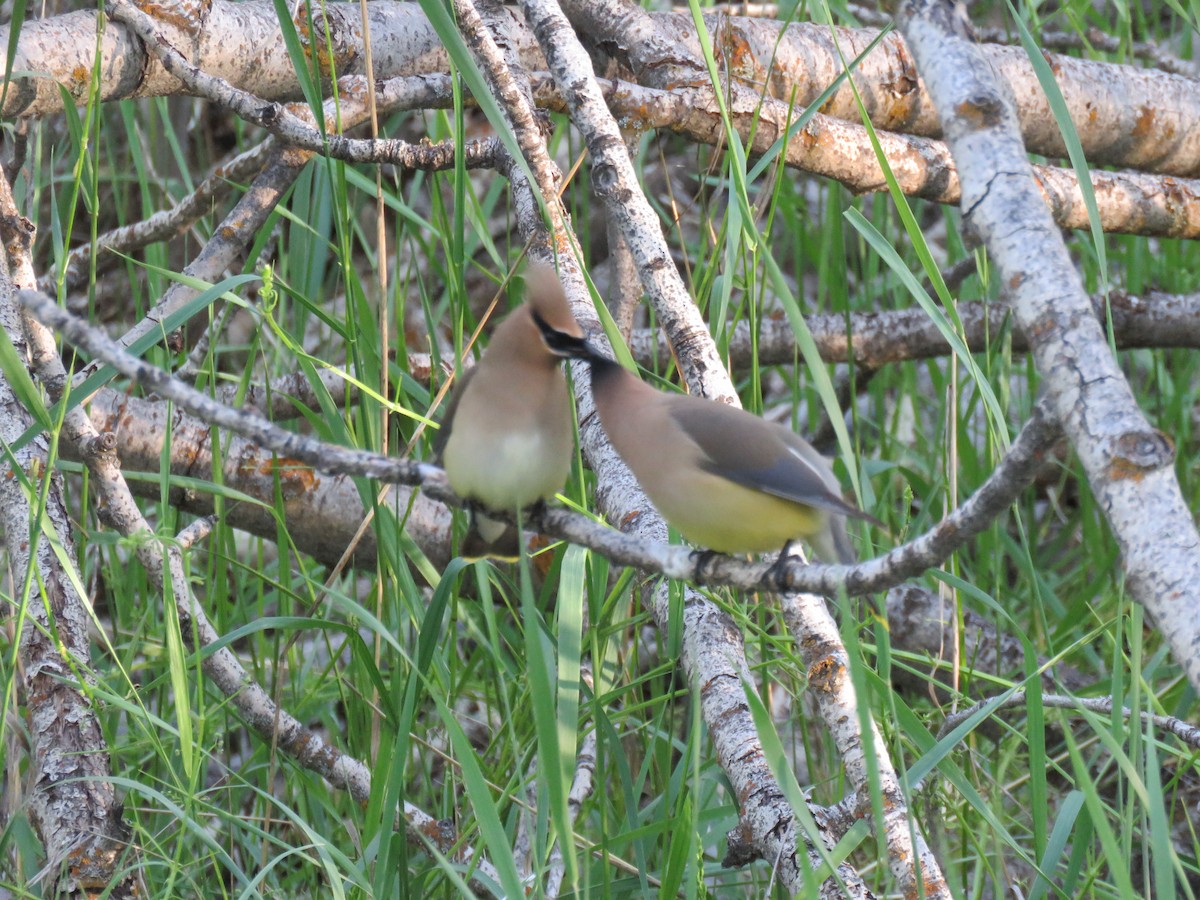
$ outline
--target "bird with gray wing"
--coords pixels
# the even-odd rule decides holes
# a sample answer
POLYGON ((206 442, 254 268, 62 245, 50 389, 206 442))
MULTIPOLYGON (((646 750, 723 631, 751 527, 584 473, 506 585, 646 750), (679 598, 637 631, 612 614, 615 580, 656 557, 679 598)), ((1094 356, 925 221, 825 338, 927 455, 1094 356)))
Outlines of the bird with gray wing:
POLYGON ((462 548, 463 557, 519 558, 521 536, 517 527, 487 515, 487 510, 513 512, 552 497, 563 487, 570 473, 574 436, 571 398, 561 364, 563 357, 578 355, 584 342, 553 269, 533 265, 525 273, 527 300, 499 324, 478 364, 465 375, 454 393, 438 443, 438 453, 453 491, 473 506, 470 526, 462 548))
POLYGON ((840 487, 828 461, 791 430, 734 407, 685 394, 673 394, 656 390, 585 342, 575 355, 589 362, 593 395, 601 422, 611 442, 664 518, 691 543, 722 553, 755 553, 778 549, 797 539, 807 540, 821 559, 850 564, 857 558, 845 530, 844 517, 879 521, 842 499, 840 487))

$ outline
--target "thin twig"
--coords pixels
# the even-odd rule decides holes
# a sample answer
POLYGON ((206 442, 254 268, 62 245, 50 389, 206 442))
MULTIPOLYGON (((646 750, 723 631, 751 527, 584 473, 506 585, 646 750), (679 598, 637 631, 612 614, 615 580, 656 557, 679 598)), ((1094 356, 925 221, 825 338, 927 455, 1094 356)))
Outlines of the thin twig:
MULTIPOLYGON (((1026 707, 1028 693, 1024 690, 1019 690, 1000 700, 989 698, 946 718, 936 736, 940 740, 983 710, 989 710, 989 715, 1003 711, 1026 707)), ((1087 712, 1110 717, 1115 709, 1112 697, 1084 698, 1043 693, 1038 701, 1041 706, 1067 710, 1082 714, 1087 712)), ((1200 728, 1175 717, 1140 711, 1136 715, 1143 725, 1152 724, 1159 732, 1170 733, 1192 748, 1200 750, 1200 728)), ((1127 707, 1122 707, 1120 711, 1123 719, 1135 718, 1135 713, 1127 707)))
MULTIPOLYGON (((1037 473, 1037 460, 1053 446, 1062 432, 1039 403, 1002 461, 976 493, 928 533, 876 559, 853 566, 765 562, 749 563, 730 557, 702 558, 687 548, 631 536, 599 524, 585 516, 562 509, 546 509, 529 523, 548 534, 590 547, 619 563, 697 583, 729 586, 750 591, 808 591, 835 597, 843 589, 852 596, 885 589, 938 564, 986 527, 1011 504, 1037 473)), ((454 506, 462 503, 450 490, 441 469, 428 463, 392 458, 366 451, 335 446, 281 428, 250 411, 227 407, 154 366, 124 352, 112 340, 37 291, 21 291, 17 299, 41 321, 62 334, 68 342, 211 424, 234 431, 290 461, 331 473, 369 477, 389 483, 420 485, 427 494, 454 506)))

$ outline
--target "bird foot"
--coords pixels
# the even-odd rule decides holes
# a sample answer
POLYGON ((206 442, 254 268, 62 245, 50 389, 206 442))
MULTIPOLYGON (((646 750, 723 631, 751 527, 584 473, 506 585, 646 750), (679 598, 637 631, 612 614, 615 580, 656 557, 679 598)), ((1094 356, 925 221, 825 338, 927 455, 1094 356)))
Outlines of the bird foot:
POLYGON ((694 551, 691 555, 694 561, 693 572, 693 581, 698 584, 704 583, 704 573, 707 566, 722 555, 716 551, 708 549, 694 551))
POLYGON ((789 540, 785 544, 776 560, 767 572, 769 582, 774 585, 776 593, 781 594, 788 593, 791 589, 788 583, 788 563, 792 558, 790 551, 793 542, 789 540))
POLYGON ((532 524, 538 524, 549 507, 544 499, 538 499, 527 507, 523 514, 525 522, 532 524))

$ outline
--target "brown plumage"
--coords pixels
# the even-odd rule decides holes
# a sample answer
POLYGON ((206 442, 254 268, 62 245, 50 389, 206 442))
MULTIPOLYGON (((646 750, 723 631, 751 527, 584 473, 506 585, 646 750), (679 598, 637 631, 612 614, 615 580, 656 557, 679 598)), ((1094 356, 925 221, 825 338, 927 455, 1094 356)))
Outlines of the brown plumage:
POLYGON ((611 360, 593 351, 582 355, 590 361, 592 389, 600 419, 612 443, 664 518, 693 544, 726 553, 761 552, 777 549, 794 539, 807 539, 823 560, 853 562, 855 555, 844 528, 843 517, 876 520, 842 499, 839 485, 828 462, 790 429, 726 405, 683 394, 659 392, 611 360))
POLYGON ((527 300, 497 327, 479 363, 463 378, 451 402, 439 444, 446 475, 455 493, 477 505, 462 553, 468 557, 518 558, 521 536, 516 528, 486 515, 486 509, 513 512, 553 496, 563 487, 569 474, 573 447, 573 418, 570 394, 560 365, 566 351, 582 341, 580 329, 569 309, 554 271, 537 265, 526 273, 527 300))

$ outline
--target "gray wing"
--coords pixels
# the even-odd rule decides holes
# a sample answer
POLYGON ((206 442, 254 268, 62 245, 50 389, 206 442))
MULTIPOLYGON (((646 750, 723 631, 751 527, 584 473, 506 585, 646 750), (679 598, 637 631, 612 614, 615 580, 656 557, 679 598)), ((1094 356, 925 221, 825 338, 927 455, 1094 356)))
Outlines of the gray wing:
POLYGON ((693 397, 681 396, 672 403, 671 416, 705 456, 701 464, 706 470, 734 482, 784 499, 847 516, 874 521, 873 517, 842 499, 836 479, 828 462, 809 445, 788 429, 735 408, 693 397))

